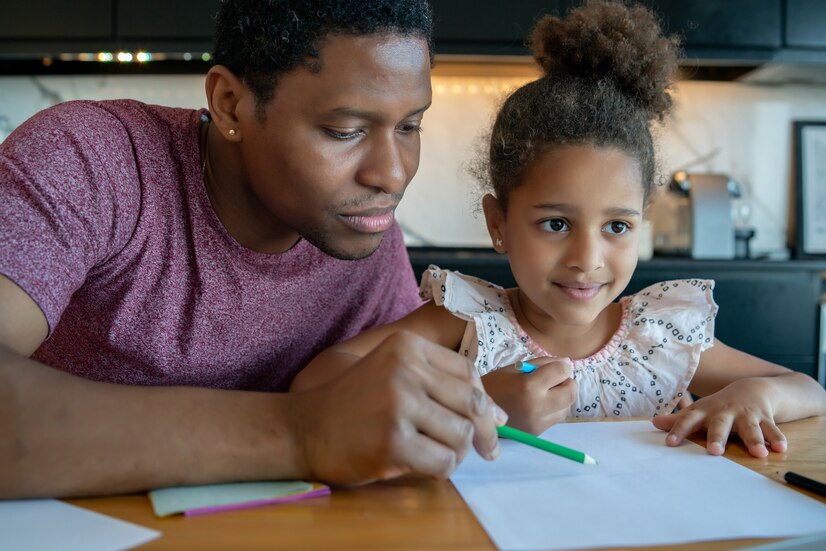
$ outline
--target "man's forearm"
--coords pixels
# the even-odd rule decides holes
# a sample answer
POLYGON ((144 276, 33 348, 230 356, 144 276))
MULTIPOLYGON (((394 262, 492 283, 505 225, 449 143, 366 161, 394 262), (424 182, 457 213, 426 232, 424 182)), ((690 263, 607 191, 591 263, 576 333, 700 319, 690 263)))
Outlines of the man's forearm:
POLYGON ((361 356, 350 352, 340 351, 332 348, 324 351, 315 357, 294 379, 290 388, 291 392, 308 390, 317 387, 333 380, 341 375, 360 360, 361 356))
POLYGON ((141 491, 157 487, 241 480, 306 477, 308 473, 299 456, 291 429, 289 401, 296 399, 295 395, 212 390, 180 387, 135 387, 93 382, 64 373, 22 357, 5 348, 0 348, 0 498, 100 495, 141 491))

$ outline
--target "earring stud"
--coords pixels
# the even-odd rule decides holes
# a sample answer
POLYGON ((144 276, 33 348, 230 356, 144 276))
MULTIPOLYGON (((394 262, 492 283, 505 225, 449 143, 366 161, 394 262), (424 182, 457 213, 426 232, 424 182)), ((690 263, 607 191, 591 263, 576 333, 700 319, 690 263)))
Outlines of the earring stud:
POLYGON ((228 134, 231 136, 235 136, 237 133, 238 132, 234 129, 229 129, 228 134))
POLYGON ((500 239, 496 239, 495 244, 498 248, 499 247, 503 246, 503 241, 500 239))

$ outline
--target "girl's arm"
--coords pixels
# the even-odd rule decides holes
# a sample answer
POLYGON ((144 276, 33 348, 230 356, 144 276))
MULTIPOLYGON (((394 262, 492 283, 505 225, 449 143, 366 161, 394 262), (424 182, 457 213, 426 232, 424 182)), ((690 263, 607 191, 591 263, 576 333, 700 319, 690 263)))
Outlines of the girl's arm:
POLYGON ((337 344, 320 353, 300 372, 291 385, 291 391, 305 390, 319 386, 336 378, 393 334, 404 331, 411 332, 452 350, 458 350, 467 322, 456 317, 444 308, 430 301, 396 322, 370 329, 350 339, 337 344))
POLYGON ((813 379, 806 375, 756 357, 728 346, 716 339, 715 345, 703 353, 696 373, 689 387, 690 391, 699 396, 710 396, 738 381, 749 379, 761 381, 773 407, 774 421, 780 423, 817 415, 826 415, 826 391, 813 379))
POLYGON ((678 413, 654 418, 655 427, 670 431, 666 441, 668 445, 679 445, 688 434, 704 429, 707 431, 707 448, 710 453, 718 455, 723 453, 725 444, 731 432, 736 432, 753 456, 764 457, 768 454, 767 443, 772 450, 782 452, 786 451, 786 439, 775 424, 817 415, 826 415, 826 391, 811 377, 788 369, 727 346, 718 340, 713 347, 703 352, 697 371, 689 387, 690 392, 704 397, 678 413))

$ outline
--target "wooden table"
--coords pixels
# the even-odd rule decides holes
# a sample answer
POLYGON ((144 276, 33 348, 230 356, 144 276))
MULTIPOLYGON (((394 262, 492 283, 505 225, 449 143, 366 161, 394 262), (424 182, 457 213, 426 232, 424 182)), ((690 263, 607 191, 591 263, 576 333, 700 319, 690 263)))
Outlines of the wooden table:
MULTIPOLYGON (((70 503, 159 531, 164 535, 139 549, 177 550, 334 549, 378 549, 407 550, 422 549, 489 550, 496 549, 450 482, 409 478, 352 489, 334 489, 331 496, 309 499, 291 504, 187 518, 177 516, 160 519, 154 516, 147 495, 129 495, 103 498, 66 500, 70 503)), ((817 417, 785 424, 781 427, 789 441, 789 453, 773 454, 763 460, 751 457, 739 442, 728 444, 726 457, 775 480, 782 481, 783 472, 790 470, 821 480, 826 480, 826 417, 817 417)), ((770 540, 736 540, 663 547, 648 547, 644 549, 693 549, 716 550, 733 549, 770 540)), ((789 486, 825 503, 826 498, 789 486)), ((704 444, 703 437, 693 437, 695 442, 704 444)))

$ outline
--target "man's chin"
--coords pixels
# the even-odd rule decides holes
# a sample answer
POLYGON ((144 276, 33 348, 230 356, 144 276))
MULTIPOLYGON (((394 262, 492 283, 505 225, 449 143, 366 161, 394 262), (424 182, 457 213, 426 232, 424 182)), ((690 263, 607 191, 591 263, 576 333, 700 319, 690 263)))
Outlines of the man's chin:
POLYGON ((337 242, 317 236, 305 236, 306 239, 317 248, 326 254, 340 260, 358 260, 366 258, 372 255, 380 246, 384 233, 371 235, 368 239, 351 239, 343 238, 337 242))

